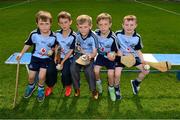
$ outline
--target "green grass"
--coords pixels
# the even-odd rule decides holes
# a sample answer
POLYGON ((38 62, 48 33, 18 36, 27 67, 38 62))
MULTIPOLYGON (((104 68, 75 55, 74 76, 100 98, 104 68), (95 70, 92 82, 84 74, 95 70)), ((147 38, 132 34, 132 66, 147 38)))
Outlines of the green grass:
MULTIPOLYGON (((112 30, 115 31, 121 28, 121 22, 124 15, 129 14, 135 14, 138 18, 138 26, 137 31, 142 35, 144 46, 143 52, 148 53, 179 53, 179 40, 180 38, 179 33, 180 21, 179 23, 180 16, 173 14, 137 3, 131 0, 94 0, 90 1, 86 0, 54 0, 48 1, 38 0, 24 4, 4 9, 7 6, 22 2, 22 0, 15 0, 2 1, 0 0, 0 12, 1 16, 0 25, 0 67, 1 65, 0 74, 0 118, 103 118, 101 119, 110 118, 180 118, 180 82, 176 80, 176 77, 174 73, 161 73, 155 74, 153 73, 148 76, 142 84, 140 92, 138 96, 133 96, 130 84, 130 80, 136 77, 138 73, 123 73, 122 75, 121 86, 123 97, 122 101, 111 102, 107 93, 107 87, 106 74, 102 74, 104 91, 103 97, 96 101, 92 100, 90 92, 89 94, 88 86, 82 74, 81 89, 81 96, 78 98, 73 97, 73 93, 69 98, 64 97, 64 92, 59 80, 55 87, 53 95, 48 98, 47 97, 43 103, 38 103, 36 99, 36 91, 31 98, 27 100, 23 98, 24 89, 27 83, 27 73, 25 68, 22 64, 20 67, 19 89, 16 109, 12 109, 12 106, 14 94, 16 69, 16 65, 7 65, 3 62, 13 53, 21 50, 24 42, 32 30, 36 27, 34 18, 35 14, 38 10, 47 10, 51 12, 54 18, 52 29, 54 31, 58 29, 56 18, 57 14, 62 10, 66 10, 71 12, 74 23, 71 27, 76 31, 75 22, 76 17, 81 14, 87 14, 92 16, 94 24, 92 29, 96 29, 95 19, 98 14, 102 12, 107 12, 111 14, 113 18, 113 23, 112 30)), ((174 2, 165 2, 164 0, 154 1, 156 0, 148 1, 144 1, 144 2, 180 13, 180 3, 174 2)))

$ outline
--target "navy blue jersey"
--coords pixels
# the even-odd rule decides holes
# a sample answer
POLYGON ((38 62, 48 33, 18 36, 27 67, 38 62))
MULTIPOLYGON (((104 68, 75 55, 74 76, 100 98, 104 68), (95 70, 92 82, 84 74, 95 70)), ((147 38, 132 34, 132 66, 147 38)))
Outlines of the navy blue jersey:
MULTIPOLYGON (((67 37, 63 37, 62 32, 62 30, 58 30, 56 33, 57 41, 58 41, 60 46, 61 46, 62 50, 61 51, 61 58, 64 58, 65 56, 70 50, 75 49, 75 43, 76 37, 76 33, 71 30, 71 31, 67 37)), ((72 56, 73 55, 69 56, 72 57, 72 56)))
POLYGON ((58 43, 56 39, 56 37, 52 31, 51 32, 49 36, 42 36, 39 29, 35 29, 37 30, 32 31, 30 34, 29 38, 25 41, 25 45, 34 45, 34 48, 32 52, 32 56, 34 56, 40 58, 49 58, 48 53, 48 51, 52 49, 54 46, 55 48, 56 43, 57 45, 58 43))
POLYGON ((82 37, 81 33, 78 32, 77 34, 76 45, 80 46, 84 52, 85 53, 92 53, 94 49, 97 49, 98 47, 97 41, 97 37, 94 32, 90 31, 87 37, 85 38, 82 37))
POLYGON ((117 52, 118 48, 117 43, 117 39, 115 35, 111 30, 109 34, 107 37, 102 37, 101 34, 100 30, 96 30, 95 32, 98 38, 98 49, 99 47, 98 52, 100 54, 105 55, 110 52, 117 52))
POLYGON ((117 31, 116 34, 118 40, 117 44, 118 43, 119 46, 120 44, 120 50, 122 51, 123 55, 127 55, 127 54, 131 53, 136 57, 138 57, 138 55, 136 51, 137 50, 139 50, 143 48, 142 40, 141 39, 140 35, 135 32, 134 33, 132 36, 126 36, 124 32, 124 30, 119 30, 121 31, 117 31))

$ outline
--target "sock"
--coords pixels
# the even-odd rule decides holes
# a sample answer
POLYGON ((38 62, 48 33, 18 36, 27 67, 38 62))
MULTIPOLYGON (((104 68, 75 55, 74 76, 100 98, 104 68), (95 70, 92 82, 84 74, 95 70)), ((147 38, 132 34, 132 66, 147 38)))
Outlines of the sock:
POLYGON ((44 85, 38 85, 38 90, 44 90, 44 85))
POLYGON ((135 79, 135 85, 138 86, 140 85, 141 81, 142 80, 135 79))
POLYGON ((31 84, 29 83, 28 85, 31 89, 35 87, 35 82, 31 84))
POLYGON ((120 95, 120 87, 121 86, 117 85, 113 88, 115 88, 115 91, 116 95, 120 95))
POLYGON ((120 93, 120 89, 119 85, 115 85, 115 91, 119 91, 120 93))
POLYGON ((96 84, 101 85, 101 80, 100 79, 96 81, 96 84))
POLYGON ((109 91, 114 90, 114 86, 110 86, 110 84, 108 87, 109 91))

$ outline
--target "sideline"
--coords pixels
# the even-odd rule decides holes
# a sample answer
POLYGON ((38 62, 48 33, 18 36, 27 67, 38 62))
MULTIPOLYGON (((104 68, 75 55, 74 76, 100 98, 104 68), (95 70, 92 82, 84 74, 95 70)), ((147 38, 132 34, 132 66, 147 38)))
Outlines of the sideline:
POLYGON ((162 11, 164 11, 168 13, 169 13, 180 16, 180 13, 166 9, 156 6, 155 6, 151 4, 146 3, 138 1, 139 0, 134 0, 135 2, 146 6, 158 9, 162 11))
POLYGON ((13 4, 5 7, 0 8, 0 10, 3 10, 7 9, 21 5, 32 2, 36 1, 34 0, 28 0, 18 3, 13 4))

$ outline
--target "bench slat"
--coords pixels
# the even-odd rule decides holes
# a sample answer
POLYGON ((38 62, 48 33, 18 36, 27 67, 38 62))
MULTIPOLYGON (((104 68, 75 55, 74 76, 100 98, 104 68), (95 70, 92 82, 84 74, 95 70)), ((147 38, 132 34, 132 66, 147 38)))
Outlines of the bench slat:
MULTIPOLYGON (((143 56, 145 60, 145 61, 152 62, 168 61, 173 65, 180 65, 180 54, 152 54, 146 53, 144 54, 143 55, 143 56)), ((22 57, 20 61, 20 64, 29 64, 30 62, 31 57, 31 53, 25 53, 22 57)), ((17 64, 16 57, 18 54, 18 52, 17 52, 13 54, 5 61, 5 64, 17 64)))

